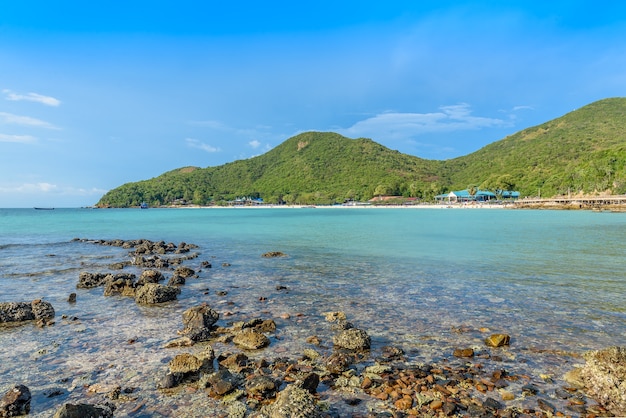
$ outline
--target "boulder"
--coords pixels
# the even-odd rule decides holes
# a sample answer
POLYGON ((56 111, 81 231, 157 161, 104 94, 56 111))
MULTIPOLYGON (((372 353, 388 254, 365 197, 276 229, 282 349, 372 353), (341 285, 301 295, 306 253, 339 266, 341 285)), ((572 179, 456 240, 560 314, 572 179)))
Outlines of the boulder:
POLYGON ((333 338, 333 342, 336 347, 352 350, 365 350, 370 348, 371 344, 371 340, 366 331, 356 328, 351 328, 343 331, 338 334, 333 338))
POLYGON ((0 323, 9 322, 19 322, 33 320, 35 319, 31 304, 26 303, 22 302, 4 302, 0 304, 0 323))
POLYGON ((9 322, 19 322, 35 320, 45 323, 55 317, 55 311, 51 304, 40 299, 37 299, 30 303, 22 302, 8 302, 0 303, 0 323, 9 322))
POLYGON ((320 411, 317 405, 315 397, 307 390, 297 385, 290 385, 279 393, 275 402, 270 408, 269 418, 289 418, 293 417, 306 418, 316 418, 321 416, 320 411))
POLYGON ((244 349, 251 350, 260 349, 266 347, 270 344, 269 338, 260 332, 250 328, 246 328, 235 335, 233 339, 233 343, 240 347, 244 349))
POLYGON ((115 275, 108 275, 104 283, 104 296, 122 295, 123 296, 135 296, 135 280, 136 276, 133 274, 117 274, 115 275))
POLYGON ((273 397, 278 389, 279 385, 275 380, 268 376, 262 375, 256 375, 246 381, 246 391, 249 397, 260 399, 264 399, 273 397))
POLYGON ((284 253, 279 251, 271 251, 263 254, 262 253, 262 257, 266 258, 270 258, 287 257, 287 254, 284 253))
POLYGON ((136 303, 141 304, 153 304, 162 303, 175 300, 180 292, 180 288, 151 283, 138 287, 136 291, 135 298, 136 303))
POLYGON ((108 405, 75 404, 67 403, 54 413, 54 418, 113 418, 113 408, 108 405))
POLYGON ((580 371, 580 378, 588 394, 595 398, 601 406, 607 409, 616 416, 626 416, 626 347, 613 346, 602 350, 587 352, 584 356, 586 362, 580 371))
POLYGON ((185 328, 179 332, 194 341, 205 341, 210 338, 213 330, 213 326, 219 318, 219 314, 207 305, 201 305, 187 309, 183 314, 182 322, 185 328))
POLYGON ((156 270, 148 269, 150 270, 144 270, 141 274, 139 280, 137 281, 137 285, 140 286, 150 283, 157 283, 164 280, 162 273, 156 270))
POLYGON ((8 390, 0 400, 0 417, 12 417, 25 415, 30 412, 31 396, 30 390, 25 385, 18 384, 8 390))

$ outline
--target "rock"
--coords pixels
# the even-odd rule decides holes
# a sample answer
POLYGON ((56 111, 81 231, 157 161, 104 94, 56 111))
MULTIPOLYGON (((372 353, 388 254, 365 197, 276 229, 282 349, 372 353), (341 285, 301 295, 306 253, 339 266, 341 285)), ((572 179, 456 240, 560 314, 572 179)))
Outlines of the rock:
POLYGON ((336 374, 340 374, 347 370, 354 361, 353 357, 345 353, 341 352, 334 352, 326 359, 325 364, 326 369, 331 373, 336 374))
POLYGON ((31 396, 30 390, 25 385, 18 384, 7 391, 0 401, 0 417, 14 417, 28 414, 30 412, 31 396))
POLYGON ((288 257, 286 256, 288 255, 279 251, 270 251, 272 252, 267 252, 263 254, 262 253, 262 257, 267 258, 288 257))
POLYGON ((351 350, 364 350, 369 349, 371 344, 371 340, 366 331, 356 328, 353 328, 342 331, 333 338, 333 342, 335 346, 351 350))
POLYGON ((167 284, 169 286, 178 286, 183 285, 186 283, 186 279, 183 277, 175 275, 173 275, 169 280, 167 284))
POLYGON ((263 348, 269 345, 270 341, 268 337, 254 329, 247 328, 236 334, 233 339, 233 343, 240 347, 244 349, 253 350, 263 348))
POLYGON ((466 348, 464 349, 455 349, 453 353, 454 357, 465 358, 469 358, 474 356, 474 350, 471 348, 466 348))
POLYGON ((505 345, 509 345, 510 340, 510 336, 505 334, 493 334, 486 338, 485 343, 487 346, 494 347, 500 347, 505 345))
POLYGON ((317 406, 315 398, 310 392, 296 385, 290 385, 278 394, 276 401, 270 408, 269 418, 289 418, 293 417, 304 418, 316 418, 320 416, 320 412, 317 406))
POLYGON ((504 407, 501 403, 496 400, 492 398, 489 397, 484 400, 482 407, 486 409, 491 411, 495 411, 503 409, 504 407))
POLYGON ((188 267, 182 266, 180 266, 176 268, 174 272, 174 276, 177 276, 185 278, 190 278, 195 276, 196 274, 194 270, 188 267))
POLYGON ((22 302, 4 302, 0 304, 0 323, 9 322, 19 322, 33 320, 35 319, 31 304, 26 303, 22 302))
POLYGON ((86 288, 86 289, 98 287, 103 285, 108 274, 104 273, 99 273, 81 272, 79 275, 79 281, 76 288, 86 288))
POLYGON ((553 414, 556 412, 556 408, 550 403, 540 398, 537 401, 539 408, 544 411, 549 412, 547 413, 553 414))
POLYGON ((48 302, 43 301, 38 298, 31 303, 32 310, 36 320, 49 320, 55 317, 55 311, 52 305, 48 302))
POLYGON ((326 312, 322 314, 325 316, 326 321, 331 322, 338 321, 336 320, 341 320, 345 321, 347 318, 345 313, 341 311, 336 311, 338 312, 326 312))
POLYGON ((583 383, 587 393, 596 399, 600 405, 607 409, 616 416, 626 416, 626 347, 613 346, 602 350, 588 352, 584 354, 586 362, 580 371, 580 377, 583 383))
POLYGON ((248 357, 243 353, 236 353, 227 356, 221 360, 222 356, 220 354, 219 365, 225 367, 230 370, 237 372, 244 368, 248 366, 248 357))
POLYGON ((164 280, 162 273, 157 270, 149 269, 143 271, 140 276, 139 280, 137 282, 137 286, 142 286, 149 283, 158 283, 164 280))
POLYGON ((212 358, 202 359, 188 353, 184 353, 175 356, 169 363, 169 369, 171 374, 179 373, 184 375, 187 374, 196 374, 204 370, 212 370, 212 358))
POLYGON ((185 335, 194 341, 205 341, 210 338, 213 330, 213 326, 219 318, 219 314, 207 305, 201 305, 187 309, 183 314, 182 322, 185 328, 179 333, 185 335))
POLYGON ((168 373, 166 376, 164 376, 157 386, 160 389, 168 389, 176 387, 179 383, 181 379, 179 375, 175 374, 168 373))
POLYGON ((135 296, 135 280, 136 276, 133 274, 118 274, 114 275, 108 275, 104 283, 104 296, 122 295, 123 296, 135 296))
POLYGON ((226 369, 221 369, 216 372, 212 374, 207 377, 206 382, 209 388, 209 395, 213 397, 222 396, 228 393, 234 389, 238 386, 238 380, 231 372, 226 369))
POLYGON ((271 378, 267 376, 260 375, 256 375, 246 382, 246 390, 250 397, 264 399, 273 397, 278 389, 279 386, 276 381, 271 378))
POLYGON ((153 304, 162 303, 175 300, 180 292, 180 288, 151 283, 147 284, 136 289, 135 302, 139 304, 153 304))
POLYGON ((67 403, 54 413, 54 418, 113 418, 113 408, 108 405, 73 404, 67 403))
POLYGON ((68 303, 76 303, 76 295, 77 297, 76 293, 70 293, 69 297, 68 298, 68 303))
POLYGON ((55 311, 51 304, 40 299, 37 299, 30 303, 20 302, 8 302, 0 303, 0 323, 9 322, 20 322, 34 320, 40 321, 43 325, 55 317, 55 311))
POLYGON ((312 394, 315 394, 318 386, 320 382, 320 376, 314 372, 310 372, 302 378, 300 385, 302 388, 308 391, 312 394))

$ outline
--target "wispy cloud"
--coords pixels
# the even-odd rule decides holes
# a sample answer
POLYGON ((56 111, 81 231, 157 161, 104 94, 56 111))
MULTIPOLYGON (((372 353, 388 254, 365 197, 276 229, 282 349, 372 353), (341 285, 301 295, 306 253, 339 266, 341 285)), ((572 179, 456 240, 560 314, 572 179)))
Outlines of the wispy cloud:
POLYGON ((34 118, 27 116, 16 115, 11 113, 4 112, 0 112, 0 123, 9 124, 15 124, 25 126, 37 127, 56 130, 61 129, 54 125, 39 119, 34 118))
POLYGON ((31 92, 30 93, 22 94, 12 92, 11 90, 6 89, 2 91, 5 95, 6 100, 15 101, 28 101, 40 103, 49 106, 58 107, 61 103, 61 101, 53 97, 31 92))
POLYGON ((32 136, 28 135, 16 135, 4 134, 0 134, 0 142, 24 143, 31 143, 36 142, 36 138, 32 136))
POLYGON ((38 183, 27 183, 19 185, 11 186, 0 186, 0 192, 7 193, 5 192, 18 193, 36 193, 43 192, 48 193, 57 190, 57 185, 44 182, 40 182, 38 183))
POLYGON ((440 107, 438 112, 426 113, 406 113, 390 112, 382 113, 358 122, 348 128, 337 130, 341 134, 352 137, 363 136, 374 138, 401 139, 408 140, 422 134, 461 131, 505 126, 511 122, 502 119, 485 117, 473 116, 470 105, 463 103, 460 104, 440 107))
POLYGON ((253 149, 257 149, 258 148, 262 145, 260 141, 256 140, 253 140, 248 143, 253 149))
POLYGON ((220 148, 211 146, 211 145, 204 143, 199 140, 192 138, 186 138, 185 140, 188 146, 194 148, 200 149, 209 153, 214 153, 219 152, 222 150, 220 148))

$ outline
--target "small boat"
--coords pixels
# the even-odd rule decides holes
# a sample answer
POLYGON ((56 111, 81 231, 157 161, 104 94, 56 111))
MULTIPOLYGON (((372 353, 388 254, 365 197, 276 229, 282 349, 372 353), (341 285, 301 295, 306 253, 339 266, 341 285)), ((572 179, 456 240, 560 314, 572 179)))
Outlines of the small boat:
POLYGON ((35 210, 54 210, 54 208, 52 207, 34 207, 35 210))
POLYGON ((141 209, 148 209, 148 204, 146 202, 142 202, 140 206, 141 209))

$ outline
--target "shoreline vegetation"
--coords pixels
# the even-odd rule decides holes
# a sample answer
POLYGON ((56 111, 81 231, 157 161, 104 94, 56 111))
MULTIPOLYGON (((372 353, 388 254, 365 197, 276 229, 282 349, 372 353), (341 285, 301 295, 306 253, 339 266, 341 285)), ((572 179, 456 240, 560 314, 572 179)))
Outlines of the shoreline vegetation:
MULTIPOLYGON (((310 208, 333 209, 462 209, 528 209, 551 210, 589 210, 601 212, 626 212, 626 195, 610 195, 608 196, 587 196, 543 198, 527 198, 506 202, 453 202, 431 203, 397 203, 389 204, 353 203, 329 205, 268 204, 238 204, 216 205, 197 205, 193 204, 177 205, 161 205, 154 208, 173 209, 217 209, 222 208, 245 209, 303 209, 310 208)), ((93 206, 92 209, 105 209, 110 208, 93 206)))

